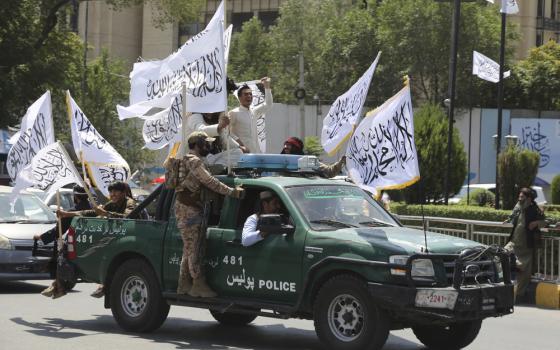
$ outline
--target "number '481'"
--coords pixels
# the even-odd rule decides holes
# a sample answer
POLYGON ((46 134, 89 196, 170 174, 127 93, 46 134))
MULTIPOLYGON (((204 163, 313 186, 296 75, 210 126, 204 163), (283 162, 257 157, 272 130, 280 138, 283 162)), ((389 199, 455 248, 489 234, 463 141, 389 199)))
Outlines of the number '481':
POLYGON ((231 256, 226 255, 223 259, 223 263, 227 265, 227 264, 234 265, 242 265, 242 256, 237 257, 233 256, 231 256))

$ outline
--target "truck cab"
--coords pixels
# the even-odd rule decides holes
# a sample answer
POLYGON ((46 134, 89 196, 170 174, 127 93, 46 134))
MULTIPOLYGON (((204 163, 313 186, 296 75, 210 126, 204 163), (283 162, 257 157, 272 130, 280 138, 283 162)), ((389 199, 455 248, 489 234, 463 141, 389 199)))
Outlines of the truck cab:
MULTIPOLYGON (((287 168, 275 169, 266 165, 268 155, 254 157, 261 163, 238 169, 235 176, 218 176, 228 186, 241 185, 247 192, 243 199, 215 196, 208 201, 206 239, 205 270, 208 283, 219 295, 215 298, 196 298, 176 293, 183 246, 174 213, 175 191, 159 187, 135 211, 147 209, 153 216, 148 220, 85 218, 75 218, 69 234, 69 258, 75 267, 79 281, 104 283, 106 289, 105 306, 110 308, 119 325, 128 331, 143 332, 155 330, 164 322, 171 305, 207 308, 220 323, 240 325, 250 323, 258 316, 281 318, 313 319, 319 339, 330 349, 378 349, 383 346, 390 330, 410 327, 421 341, 432 349, 464 348, 475 339, 484 318, 502 316, 513 312, 513 288, 509 274, 509 258, 501 249, 454 237, 404 227, 366 192, 351 182, 321 178, 313 172, 287 168), (259 194, 264 190, 273 192, 282 202, 281 214, 259 217, 259 227, 271 233, 263 240, 248 247, 241 245, 244 221, 257 210, 259 194)), ((296 156, 282 156, 292 165, 296 156)))

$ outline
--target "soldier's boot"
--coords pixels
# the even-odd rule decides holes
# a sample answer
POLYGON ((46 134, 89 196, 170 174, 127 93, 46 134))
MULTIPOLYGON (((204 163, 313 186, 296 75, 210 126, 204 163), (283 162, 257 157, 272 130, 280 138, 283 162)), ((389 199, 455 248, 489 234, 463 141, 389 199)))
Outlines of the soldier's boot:
POLYGON ((188 272, 184 274, 180 274, 178 282, 177 293, 178 294, 188 294, 191 289, 193 285, 193 281, 192 278, 188 272))
POLYGON ((41 290, 41 295, 48 297, 52 297, 53 293, 54 294, 56 286, 56 282, 53 282, 50 286, 42 291, 41 290))
POLYGON ((55 287, 52 295, 52 299, 57 299, 67 294, 65 290, 64 287, 60 281, 56 280, 55 281, 55 287))
POLYGON ((215 297, 218 295, 208 286, 204 277, 198 277, 200 278, 195 278, 193 282, 193 285, 188 294, 191 296, 195 297, 210 298, 215 297))

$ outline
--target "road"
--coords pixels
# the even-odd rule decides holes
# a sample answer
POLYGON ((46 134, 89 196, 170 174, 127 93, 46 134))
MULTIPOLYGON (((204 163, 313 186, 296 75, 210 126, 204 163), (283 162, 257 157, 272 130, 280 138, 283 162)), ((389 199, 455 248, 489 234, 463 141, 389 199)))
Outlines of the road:
MULTIPOLYGON (((49 300, 38 293, 48 285, 47 281, 29 282, 0 282, 0 350, 54 349, 58 350, 119 349, 143 350, 148 349, 267 349, 318 350, 323 348, 315 334, 312 321, 302 320, 281 320, 258 317, 250 326, 238 328, 220 326, 206 310, 180 307, 172 307, 168 319, 158 331, 150 334, 127 334, 120 330, 109 311, 103 308, 103 301, 89 296, 96 286, 92 284, 79 284, 73 292, 57 300, 49 300)), ((499 349, 515 350, 519 349, 560 350, 560 311, 539 309, 532 306, 516 307, 514 315, 485 321, 479 337, 467 348, 476 350, 499 349)), ((383 350, 415 350, 424 349, 410 330, 392 331, 383 350)))

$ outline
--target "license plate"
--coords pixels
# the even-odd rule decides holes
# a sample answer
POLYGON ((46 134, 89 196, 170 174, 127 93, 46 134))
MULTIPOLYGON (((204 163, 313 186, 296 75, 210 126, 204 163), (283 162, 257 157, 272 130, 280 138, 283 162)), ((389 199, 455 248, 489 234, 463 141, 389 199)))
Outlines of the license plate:
POLYGON ((451 290, 443 290, 423 289, 417 291, 415 302, 416 307, 437 308, 444 308, 448 309, 453 310, 458 296, 458 292, 451 290))

